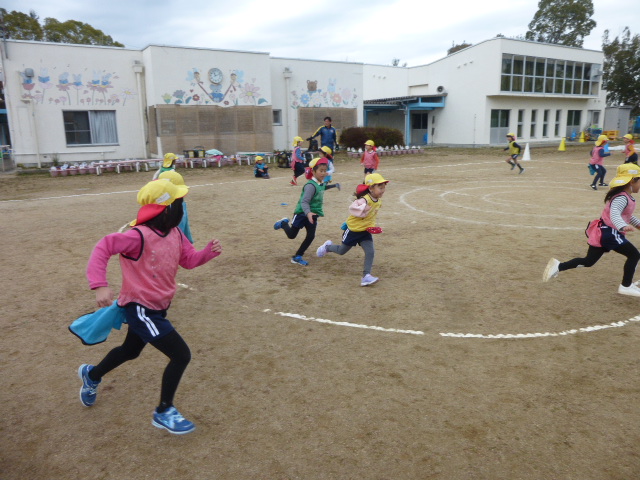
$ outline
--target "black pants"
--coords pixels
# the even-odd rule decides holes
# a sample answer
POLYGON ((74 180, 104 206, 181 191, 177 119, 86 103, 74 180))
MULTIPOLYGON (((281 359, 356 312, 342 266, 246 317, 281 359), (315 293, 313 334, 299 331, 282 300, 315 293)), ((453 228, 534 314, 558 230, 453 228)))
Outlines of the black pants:
MULTIPOLYGON (((628 258, 623 266, 623 276, 621 284, 626 287, 632 284, 637 264, 640 260, 640 253, 636 247, 628 241, 614 251, 628 258)), ((590 267, 599 261, 603 254, 607 252, 604 248, 600 247, 589 246, 586 257, 582 258, 575 258, 566 262, 560 263, 559 267, 559 271, 563 271, 581 266, 590 267)))
POLYGON ((593 165, 593 166, 596 170, 596 172, 592 185, 601 184, 605 183, 604 182, 604 178, 606 174, 606 169, 601 165, 593 165))
MULTIPOLYGON (((317 226, 317 220, 318 216, 314 215, 314 224, 310 223, 307 218, 305 221, 304 227, 306 231, 306 236, 296 253, 295 256, 303 256, 306 251, 314 240, 317 226)), ((295 239, 301 229, 301 227, 291 226, 287 223, 282 223, 282 227, 286 234, 289 239, 295 239)))
MULTIPOLYGON (((166 367, 162 379, 160 401, 160 408, 164 409, 172 405, 175 394, 182 376, 191 358, 190 349, 178 332, 174 330, 168 334, 150 344, 169 357, 169 362, 166 367)), ((111 350, 98 365, 93 368, 89 374, 90 379, 97 381, 109 372, 126 362, 138 357, 146 345, 139 336, 129 330, 122 345, 111 350)), ((147 390, 146 383, 141 388, 147 390)))

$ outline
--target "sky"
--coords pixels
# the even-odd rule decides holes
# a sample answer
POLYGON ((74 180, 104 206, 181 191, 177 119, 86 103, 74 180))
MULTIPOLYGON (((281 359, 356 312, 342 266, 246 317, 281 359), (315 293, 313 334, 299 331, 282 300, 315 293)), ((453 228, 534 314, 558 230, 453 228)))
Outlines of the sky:
MULTIPOLYGON (((435 2, 416 0, 354 0, 315 2, 284 0, 185 1, 167 0, 114 0, 98 3, 75 0, 4 0, 0 6, 8 11, 37 12, 41 25, 48 16, 60 21, 75 20, 92 25, 128 48, 141 49, 150 44, 195 47, 268 53, 273 57, 354 62, 389 66, 395 58, 410 66, 424 65, 444 57, 451 46, 465 42, 473 44, 492 38, 499 34, 509 37, 524 35, 538 8, 536 0, 500 0, 435 2)), ((633 34, 640 34, 640 8, 637 0, 593 0, 596 27, 585 40, 583 48, 601 50, 603 32, 608 29, 610 39, 620 35, 627 25, 633 34)))

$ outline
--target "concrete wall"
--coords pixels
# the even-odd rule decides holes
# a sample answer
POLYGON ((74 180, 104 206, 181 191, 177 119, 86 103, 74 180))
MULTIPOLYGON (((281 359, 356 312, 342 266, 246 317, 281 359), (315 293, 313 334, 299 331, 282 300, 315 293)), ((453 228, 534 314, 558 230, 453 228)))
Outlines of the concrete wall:
POLYGON ((6 43, 6 53, 3 48, 2 62, 5 75, 5 97, 15 162, 28 164, 49 163, 56 157, 60 162, 145 157, 144 139, 138 83, 132 65, 141 59, 141 52, 119 48, 11 41, 6 43), (101 145, 67 146, 63 120, 63 110, 106 110, 115 111, 118 125, 118 145, 101 145), (35 75, 31 78, 25 76, 25 69, 33 69, 35 75))
MULTIPOLYGON (((292 138, 299 135, 305 137, 313 133, 307 125, 303 125, 299 114, 302 109, 319 109, 319 118, 328 115, 335 109, 356 109, 356 122, 361 125, 363 121, 363 64, 344 62, 332 62, 298 59, 271 58, 270 66, 273 101, 273 108, 282 111, 282 125, 273 125, 274 145, 275 149, 292 149, 292 138)), ((334 117, 334 125, 338 130, 354 125, 339 125, 334 117)), ((321 120, 312 130, 322 125, 321 120)))

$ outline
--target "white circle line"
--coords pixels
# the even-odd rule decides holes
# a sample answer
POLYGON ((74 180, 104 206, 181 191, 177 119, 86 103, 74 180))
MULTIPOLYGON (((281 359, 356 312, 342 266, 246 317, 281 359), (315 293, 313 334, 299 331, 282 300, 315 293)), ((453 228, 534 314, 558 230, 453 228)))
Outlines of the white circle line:
POLYGON ((631 322, 640 322, 640 315, 626 320, 603 325, 597 325, 575 329, 567 330, 559 332, 530 333, 520 334, 484 334, 462 333, 440 333, 439 335, 444 337, 465 338, 494 339, 519 339, 528 338, 551 337, 555 337, 573 335, 580 333, 585 333, 607 329, 624 327, 631 322))
MULTIPOLYGON (((361 324, 357 324, 348 322, 338 322, 330 320, 304 316, 299 314, 280 312, 272 312, 276 315, 308 321, 355 328, 368 329, 392 333, 397 333, 417 335, 424 335, 424 332, 420 331, 395 329, 361 324)), ((271 311, 269 308, 262 311, 266 313, 271 311)))

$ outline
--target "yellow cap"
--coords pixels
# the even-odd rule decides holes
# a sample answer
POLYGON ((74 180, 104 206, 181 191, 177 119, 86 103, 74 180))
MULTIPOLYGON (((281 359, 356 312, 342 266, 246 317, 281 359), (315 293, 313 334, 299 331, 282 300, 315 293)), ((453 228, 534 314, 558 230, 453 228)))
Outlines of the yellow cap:
POLYGON ((176 199, 184 197, 188 192, 188 188, 184 185, 176 185, 167 179, 158 179, 150 182, 140 189, 137 196, 137 200, 140 205, 154 204, 167 206, 174 202, 176 199))
POLYGON ((375 173, 374 173, 367 175, 365 178, 364 184, 369 186, 372 185, 380 184, 384 183, 388 183, 388 181, 383 178, 381 174, 375 173))
POLYGON ((599 136, 595 143, 596 146, 599 146, 608 141, 608 136, 603 134, 599 136))
POLYGON ((168 168, 171 167, 172 163, 179 157, 173 153, 168 153, 164 155, 163 166, 164 168, 168 168))
POLYGON ((295 136, 293 140, 293 146, 297 146, 298 143, 303 141, 303 138, 299 136, 295 136))
POLYGON ((319 149, 328 155, 332 155, 332 150, 331 148, 326 146, 323 146, 319 149))
POLYGON ((631 140, 633 139, 633 135, 631 134, 626 134, 622 137, 624 138, 628 138, 627 139, 631 140))
POLYGON ((365 143, 365 145, 375 146, 375 142, 372 140, 367 140, 365 143))
POLYGON ((256 162, 264 160, 264 158, 263 157, 258 155, 258 156, 255 157, 255 160, 256 162))
POLYGON ((185 184, 183 176, 179 173, 173 170, 163 172, 159 175, 158 179, 168 179, 172 184, 177 185, 185 186, 185 184))
POLYGON ((627 185, 633 178, 640 178, 640 168, 638 165, 631 163, 621 164, 617 169, 617 173, 616 177, 609 182, 610 189, 611 188, 627 185))
POLYGON ((516 136, 515 133, 509 133, 505 136, 510 137, 516 138, 514 137, 516 136))

